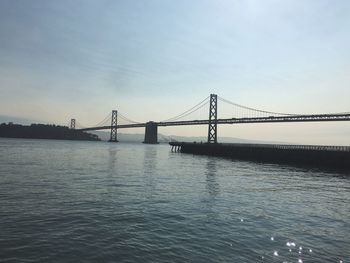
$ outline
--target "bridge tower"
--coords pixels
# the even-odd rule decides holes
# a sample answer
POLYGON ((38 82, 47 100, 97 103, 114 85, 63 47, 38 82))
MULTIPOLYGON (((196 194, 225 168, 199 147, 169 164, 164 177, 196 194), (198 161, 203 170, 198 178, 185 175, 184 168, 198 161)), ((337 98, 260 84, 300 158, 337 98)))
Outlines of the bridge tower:
POLYGON ((208 138, 208 143, 212 144, 213 143, 217 143, 217 95, 215 94, 211 94, 210 97, 209 116, 208 138))
POLYGON ((157 144, 158 142, 158 136, 157 132, 158 128, 158 124, 155 122, 151 121, 146 123, 145 132, 145 138, 143 143, 148 144, 157 144))
POLYGON ((70 125, 70 129, 75 129, 76 123, 76 119, 71 119, 70 125))
POLYGON ((117 110, 112 110, 111 123, 111 127, 110 138, 109 142, 118 142, 117 137, 117 110))

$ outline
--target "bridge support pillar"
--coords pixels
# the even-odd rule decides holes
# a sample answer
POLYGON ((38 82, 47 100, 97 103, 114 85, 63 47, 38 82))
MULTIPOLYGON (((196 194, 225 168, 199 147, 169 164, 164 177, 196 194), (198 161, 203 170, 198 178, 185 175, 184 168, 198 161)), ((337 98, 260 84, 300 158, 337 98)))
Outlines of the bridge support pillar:
POLYGON ((208 138, 208 143, 217 143, 217 95, 215 94, 211 94, 210 97, 209 116, 208 138))
POLYGON ((145 138, 143 143, 148 144, 157 144, 158 142, 158 132, 157 134, 158 127, 157 123, 151 121, 146 123, 145 132, 145 138))
POLYGON ((117 110, 113 110, 112 112, 111 123, 111 127, 110 138, 109 142, 118 142, 117 137, 117 110))

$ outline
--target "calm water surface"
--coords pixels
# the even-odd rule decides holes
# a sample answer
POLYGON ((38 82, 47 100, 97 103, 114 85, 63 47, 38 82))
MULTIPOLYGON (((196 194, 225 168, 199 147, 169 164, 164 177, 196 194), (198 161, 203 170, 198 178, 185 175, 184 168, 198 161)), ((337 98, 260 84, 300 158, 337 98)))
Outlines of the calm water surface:
POLYGON ((236 161, 204 156, 197 156, 170 152, 169 145, 146 145, 142 144, 37 140, 0 139, 0 262, 208 262, 350 262, 350 175, 329 173, 285 166, 236 161))

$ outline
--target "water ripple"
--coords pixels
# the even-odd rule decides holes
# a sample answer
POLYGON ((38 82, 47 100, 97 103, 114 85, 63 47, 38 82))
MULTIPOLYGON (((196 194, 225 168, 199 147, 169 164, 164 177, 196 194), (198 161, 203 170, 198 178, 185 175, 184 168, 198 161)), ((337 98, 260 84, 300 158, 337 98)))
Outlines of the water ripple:
POLYGON ((350 262, 349 177, 276 165, 268 165, 175 153, 171 153, 166 145, 148 146, 136 144, 119 144, 32 140, 0 140, 0 262, 15 262, 67 261, 76 262, 239 262, 350 262))

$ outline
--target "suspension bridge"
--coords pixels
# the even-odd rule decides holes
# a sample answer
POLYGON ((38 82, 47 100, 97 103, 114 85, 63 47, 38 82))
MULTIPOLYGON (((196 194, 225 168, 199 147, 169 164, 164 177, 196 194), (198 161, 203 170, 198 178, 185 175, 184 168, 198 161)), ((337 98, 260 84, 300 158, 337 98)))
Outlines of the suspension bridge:
POLYGON ((82 131, 110 130, 110 142, 118 142, 117 134, 119 129, 145 127, 145 136, 144 143, 153 144, 158 143, 158 127, 177 126, 182 126, 187 125, 191 126, 198 125, 208 125, 208 143, 211 144, 217 143, 217 126, 224 124, 260 123, 302 122, 319 122, 342 121, 350 121, 350 112, 326 114, 298 114, 275 112, 262 110, 244 106, 220 97, 216 94, 212 94, 194 106, 182 113, 171 118, 157 122, 153 121, 143 122, 137 122, 130 119, 116 110, 112 110, 112 113, 107 115, 102 121, 95 125, 89 127, 85 127, 79 124, 75 119, 71 119, 70 128, 82 131), (218 118, 218 103, 219 101, 233 108, 231 118, 218 118), (209 110, 208 119, 183 120, 199 110, 203 110, 205 106, 209 106, 209 110))

